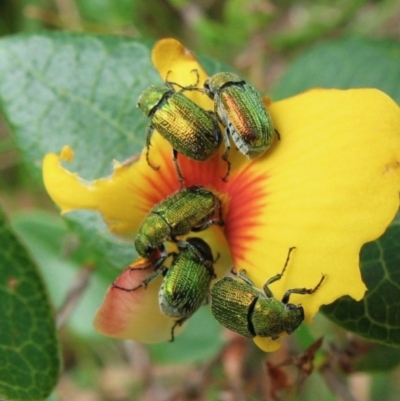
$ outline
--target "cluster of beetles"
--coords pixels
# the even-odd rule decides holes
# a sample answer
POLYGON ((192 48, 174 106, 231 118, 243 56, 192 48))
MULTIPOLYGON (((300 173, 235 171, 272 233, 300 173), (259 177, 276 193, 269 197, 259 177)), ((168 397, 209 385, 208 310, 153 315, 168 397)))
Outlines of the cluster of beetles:
POLYGON ((290 294, 313 294, 322 283, 324 275, 314 289, 298 288, 287 290, 281 301, 275 298, 268 286, 281 278, 285 271, 293 248, 290 248, 282 272, 268 279, 262 290, 258 289, 247 276, 245 270, 232 270, 233 277, 223 277, 210 288, 212 280, 216 278, 213 265, 219 255, 213 255, 210 247, 203 239, 193 236, 181 241, 178 237, 205 230, 212 225, 223 226, 221 201, 211 190, 198 185, 183 187, 184 178, 178 163, 178 153, 198 161, 208 160, 217 152, 224 138, 225 149, 221 156, 227 167, 223 180, 227 180, 230 169, 229 154, 232 140, 240 152, 251 159, 261 156, 279 134, 274 128, 272 120, 257 91, 236 74, 228 72, 218 73, 206 80, 203 87, 198 87, 199 73, 194 69, 197 80, 196 84, 185 87, 167 80, 163 85, 150 86, 141 95, 137 104, 150 120, 146 136, 147 151, 146 160, 151 168, 159 169, 151 163, 149 155, 152 134, 156 130, 172 145, 172 158, 182 188, 154 206, 143 220, 135 239, 136 252, 146 261, 141 267, 130 267, 131 270, 152 268, 152 272, 141 284, 133 288, 123 288, 113 283, 114 288, 126 291, 144 290, 151 281, 162 274, 163 279, 159 292, 159 303, 161 311, 175 321, 171 329, 171 341, 173 341, 175 328, 192 316, 202 304, 210 301, 212 314, 221 325, 248 338, 258 336, 276 339, 284 332, 291 334, 304 321, 304 309, 300 306, 289 303, 290 294), (214 101, 214 111, 204 110, 185 96, 184 91, 196 90, 206 94, 214 101), (167 241, 176 243, 177 252, 167 252, 164 245, 167 241), (172 258, 170 266, 166 267, 164 263, 168 258, 172 258), (220 123, 225 130, 221 134, 220 123), (175 91, 174 85, 181 89, 175 91))

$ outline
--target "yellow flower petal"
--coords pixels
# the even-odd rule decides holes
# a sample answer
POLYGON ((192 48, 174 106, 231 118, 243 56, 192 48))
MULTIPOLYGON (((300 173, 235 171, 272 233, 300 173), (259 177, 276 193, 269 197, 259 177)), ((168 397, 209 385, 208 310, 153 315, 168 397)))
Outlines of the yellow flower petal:
MULTIPOLYGON (((185 48, 181 43, 176 40, 168 37, 157 42, 153 49, 152 56, 152 61, 155 67, 164 81, 176 82, 180 85, 185 87, 194 85, 199 77, 198 87, 202 88, 205 80, 207 79, 207 75, 191 51, 185 48)), ((198 91, 189 90, 184 92, 186 96, 205 109, 210 110, 214 110, 213 101, 206 95, 198 91)))
POLYGON ((51 153, 46 155, 43 162, 43 170, 44 184, 48 193, 52 198, 61 208, 63 213, 65 213, 76 208, 74 206, 75 198, 75 194, 81 194, 79 208, 91 208, 96 204, 92 194, 89 190, 83 192, 81 188, 85 188, 85 184, 81 182, 77 175, 70 172, 62 168, 60 161, 66 161, 71 162, 74 155, 72 149, 67 146, 65 146, 59 155, 51 153))
MULTIPOLYGON (((52 153, 45 156, 43 163, 43 178, 46 189, 53 200, 61 208, 62 214, 77 209, 87 209, 99 211, 102 215, 112 231, 121 233, 136 231, 143 218, 154 205, 179 188, 175 170, 171 162, 171 153, 164 152, 165 159, 157 159, 161 174, 147 165, 144 153, 132 162, 128 163, 114 163, 114 173, 109 177, 88 182, 79 177, 61 166, 61 161, 66 160, 65 154, 69 154, 68 161, 73 161, 73 151, 66 146, 59 156, 52 153), (163 178, 163 176, 167 177, 166 186, 158 186, 158 180, 163 178)), ((166 144, 160 139, 163 146, 166 144)))
POLYGON ((273 340, 270 338, 254 337, 254 342, 259 348, 265 352, 273 352, 277 350, 281 347, 281 338, 277 339, 278 340, 273 340))
MULTIPOLYGON (((358 300, 362 298, 366 289, 359 272, 359 252, 362 245, 379 237, 394 217, 399 205, 400 177, 400 112, 398 106, 384 93, 371 89, 359 90, 313 90, 271 105, 270 110, 281 139, 273 151, 252 164, 235 178, 235 184, 247 181, 247 189, 231 190, 226 232, 236 267, 245 269, 260 289, 268 278, 282 271, 289 247, 295 247, 283 278, 272 284, 271 289, 277 298, 281 299, 285 291, 292 288, 314 288, 324 273, 325 279, 320 288, 312 295, 291 295, 290 302, 304 306, 307 322, 317 312, 320 305, 329 303, 346 294, 358 300)), ((264 349, 269 347, 270 340, 256 339, 257 344, 264 349)))

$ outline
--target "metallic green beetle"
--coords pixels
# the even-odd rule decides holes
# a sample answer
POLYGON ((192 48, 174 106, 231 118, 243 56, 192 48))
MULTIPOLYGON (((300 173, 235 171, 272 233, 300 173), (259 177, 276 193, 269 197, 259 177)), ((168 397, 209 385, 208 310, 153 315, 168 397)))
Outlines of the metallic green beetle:
MULTIPOLYGON (((183 177, 177 159, 178 153, 181 153, 189 158, 199 161, 204 161, 212 157, 217 151, 222 140, 222 137, 217 118, 212 111, 207 111, 201 108, 184 95, 182 90, 177 92, 174 89, 171 83, 167 82, 165 85, 155 86, 151 86, 144 91, 139 98, 138 105, 147 117, 151 119, 150 123, 147 130, 146 139, 147 150, 146 157, 148 164, 155 169, 159 169, 150 163, 149 158, 149 152, 152 135, 155 129, 167 140, 171 143, 173 150, 172 156, 181 186, 183 181, 183 177)), ((193 87, 190 86, 184 89, 189 89, 193 87)))
MULTIPOLYGON (((271 145, 277 133, 274 127, 272 120, 259 95, 255 88, 247 83, 239 76, 230 72, 221 72, 207 79, 204 84, 204 91, 214 102, 215 112, 225 128, 225 133, 224 137, 226 149, 222 158, 227 161, 230 150, 230 142, 229 137, 232 137, 235 144, 241 153, 252 159, 261 156, 271 145)), ((229 174, 229 170, 224 178, 225 180, 229 174)))
POLYGON ((192 231, 199 232, 214 224, 221 226, 223 225, 221 203, 217 196, 207 189, 201 186, 191 186, 176 192, 165 199, 152 208, 142 223, 138 231, 135 241, 135 247, 139 255, 143 257, 148 258, 153 251, 165 249, 163 243, 169 240, 176 241, 176 237, 180 235, 185 235, 192 231), (217 214, 218 218, 212 218, 217 214))
POLYGON ((164 273, 164 278, 159 293, 159 303, 161 311, 166 315, 175 318, 176 321, 171 330, 171 341, 174 341, 174 331, 176 327, 181 325, 198 310, 201 305, 205 303, 209 291, 211 280, 216 278, 213 265, 214 260, 211 249, 207 243, 199 238, 188 238, 187 241, 178 242, 179 253, 175 255, 171 267, 164 273))
POLYGON ((216 320, 225 327, 246 337, 251 338, 257 336, 275 339, 279 338, 280 334, 284 332, 291 334, 297 329, 304 319, 304 312, 303 307, 289 303, 290 295, 294 293, 299 294, 312 294, 318 289, 324 279, 324 275, 314 289, 301 288, 289 289, 284 295, 281 302, 274 298, 272 293, 268 286, 281 278, 285 271, 289 258, 290 253, 294 248, 290 248, 285 265, 281 273, 269 279, 265 284, 262 291, 256 288, 253 283, 246 275, 245 270, 239 270, 236 276, 243 281, 229 277, 225 277, 215 283, 211 290, 211 311, 216 320))
MULTIPOLYGON (((177 241, 179 253, 170 253, 167 255, 173 257, 172 263, 170 267, 160 266, 159 263, 153 264, 156 270, 138 286, 130 289, 125 288, 114 285, 114 288, 118 288, 127 291, 134 291, 141 287, 145 287, 158 276, 162 274, 164 278, 159 291, 159 303, 162 313, 175 319, 175 322, 171 329, 171 341, 174 341, 174 330, 194 314, 205 301, 209 291, 210 284, 212 279, 216 278, 213 265, 214 260, 211 249, 207 243, 201 238, 193 237, 183 241, 177 241)), ((133 268, 130 270, 140 270, 144 268, 137 269, 133 268)), ((151 267, 150 263, 147 267, 151 267)))

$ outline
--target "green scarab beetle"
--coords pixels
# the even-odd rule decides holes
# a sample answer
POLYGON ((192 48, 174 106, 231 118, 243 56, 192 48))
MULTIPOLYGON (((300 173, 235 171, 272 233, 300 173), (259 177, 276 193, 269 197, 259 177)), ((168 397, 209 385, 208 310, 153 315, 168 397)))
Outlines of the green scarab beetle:
POLYGON ((265 284, 262 291, 256 288, 253 283, 246 275, 245 270, 240 270, 237 274, 237 278, 225 277, 215 283, 211 290, 211 310, 213 315, 220 324, 229 329, 246 337, 251 338, 256 336, 265 337, 270 337, 275 340, 284 332, 291 334, 300 326, 304 319, 304 311, 302 306, 296 305, 289 303, 290 295, 294 293, 299 294, 312 294, 318 289, 324 279, 324 275, 314 289, 301 288, 289 289, 284 295, 281 301, 274 298, 269 285, 278 280, 283 276, 288 262, 290 253, 294 248, 290 248, 285 265, 281 273, 269 279, 265 284))
MULTIPOLYGON (((158 276, 162 274, 164 278, 159 291, 159 303, 161 312, 170 317, 174 318, 175 322, 171 329, 171 341, 174 341, 174 330, 194 314, 205 301, 209 291, 210 284, 212 279, 216 278, 213 265, 214 259, 209 245, 202 238, 192 237, 184 241, 177 241, 178 253, 169 253, 167 257, 172 256, 173 259, 170 267, 160 266, 159 263, 153 264, 156 270, 138 286, 130 289, 123 288, 116 285, 113 287, 128 291, 134 291, 141 287, 145 287, 158 276)), ((139 270, 133 268, 130 270, 139 270)))
MULTIPOLYGON (((230 136, 239 150, 239 151, 251 159, 261 156, 270 146, 274 140, 277 133, 274 127, 272 120, 257 91, 239 76, 230 72, 222 72, 214 75, 206 80, 204 84, 204 91, 210 98, 214 100, 215 112, 225 128, 224 140, 225 140, 226 151, 224 152, 223 159, 227 161, 230 151, 230 136)), ((229 170, 224 178, 228 176, 229 170)))
POLYGON ((139 228, 138 233, 135 239, 135 247, 139 255, 147 259, 154 250, 164 250, 164 241, 176 241, 176 237, 180 235, 185 235, 192 231, 199 232, 214 224, 221 226, 223 225, 221 203, 218 197, 209 190, 201 186, 190 186, 174 193, 153 207, 147 215, 139 228))
POLYGON ((183 94, 183 90, 176 92, 171 83, 167 82, 165 85, 151 86, 144 91, 139 98, 138 105, 147 117, 151 119, 150 123, 147 130, 146 139, 147 150, 146 157, 148 164, 155 169, 159 169, 150 163, 149 158, 149 152, 153 133, 155 129, 172 145, 173 151, 172 156, 181 186, 184 180, 177 160, 178 153, 181 153, 189 158, 199 161, 205 161, 212 157, 217 151, 222 140, 222 137, 217 118, 213 112, 204 110, 198 106, 183 94))

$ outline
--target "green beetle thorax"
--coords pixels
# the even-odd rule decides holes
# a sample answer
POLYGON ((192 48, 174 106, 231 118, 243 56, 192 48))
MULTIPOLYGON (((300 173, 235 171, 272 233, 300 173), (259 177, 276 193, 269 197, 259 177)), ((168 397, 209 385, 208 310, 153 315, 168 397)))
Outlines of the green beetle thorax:
POLYGON ((214 260, 210 246, 204 241, 200 238, 195 237, 191 237, 186 240, 190 247, 187 247, 187 253, 190 258, 200 260, 206 263, 210 263, 212 264, 214 260))
POLYGON ((164 241, 170 237, 170 228, 166 222, 158 215, 154 213, 150 213, 143 222, 135 239, 135 246, 136 250, 140 256, 147 257, 155 249, 162 246, 164 241))
POLYGON ((229 72, 222 72, 216 74, 205 81, 204 86, 205 91, 207 95, 213 99, 216 94, 223 89, 223 87, 227 85, 234 84, 244 83, 244 81, 241 77, 236 74, 229 72))
POLYGON ((297 306, 293 304, 285 304, 285 310, 282 317, 282 324, 285 331, 289 334, 293 333, 300 325, 304 320, 304 310, 302 306, 297 306))
POLYGON ((155 86, 153 85, 143 91, 138 100, 138 106, 143 112, 146 116, 150 116, 160 105, 163 100, 168 98, 170 94, 174 93, 172 89, 167 86, 155 86))

